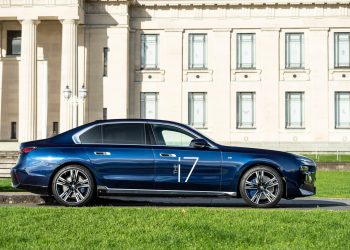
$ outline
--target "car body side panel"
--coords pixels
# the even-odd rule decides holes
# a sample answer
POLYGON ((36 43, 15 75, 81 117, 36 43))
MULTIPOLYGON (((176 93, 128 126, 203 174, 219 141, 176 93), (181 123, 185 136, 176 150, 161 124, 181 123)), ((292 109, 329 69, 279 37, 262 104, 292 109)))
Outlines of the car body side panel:
POLYGON ((217 149, 198 149, 183 147, 154 147, 154 153, 156 162, 156 175, 155 184, 156 188, 162 190, 166 189, 173 190, 211 191, 220 191, 221 175, 221 152, 217 149), (172 157, 161 157, 162 154, 174 155, 172 157))
POLYGON ((257 150, 255 153, 254 150, 243 150, 239 148, 235 149, 231 149, 225 148, 222 153, 222 184, 221 182, 222 191, 231 191, 238 192, 240 179, 244 172, 253 166, 264 165, 272 167, 280 173, 286 184, 286 194, 291 197, 300 196, 300 192, 298 187, 303 183, 299 169, 295 167, 297 163, 294 159, 284 152, 279 152, 264 150, 257 150))
POLYGON ((30 153, 26 154, 21 154, 19 159, 16 165, 13 169, 15 172, 19 182, 21 186, 25 185, 43 187, 48 187, 53 174, 57 169, 59 167, 66 164, 79 164, 87 167, 95 174, 91 165, 89 159, 84 151, 82 151, 80 146, 75 146, 69 145, 63 146, 56 146, 38 147, 30 153))
POLYGON ((109 188, 117 188, 138 189, 142 188, 147 189, 152 189, 154 186, 155 173, 153 152, 151 146, 134 146, 98 145, 84 145, 84 150, 87 154, 90 160, 95 172, 98 185, 105 186, 109 188), (97 152, 102 153, 107 153, 104 155, 102 154, 98 155, 94 154, 97 152))

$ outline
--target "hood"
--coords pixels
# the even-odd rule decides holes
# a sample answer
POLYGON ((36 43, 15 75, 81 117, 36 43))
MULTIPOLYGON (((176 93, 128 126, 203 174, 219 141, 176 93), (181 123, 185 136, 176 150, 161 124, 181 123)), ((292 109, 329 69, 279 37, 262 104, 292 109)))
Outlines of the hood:
POLYGON ((272 154, 276 155, 277 154, 281 155, 297 157, 294 154, 282 151, 265 149, 255 148, 243 147, 229 146, 225 146, 221 145, 220 147, 223 151, 230 152, 244 153, 259 154, 264 154, 269 155, 267 154, 272 154))

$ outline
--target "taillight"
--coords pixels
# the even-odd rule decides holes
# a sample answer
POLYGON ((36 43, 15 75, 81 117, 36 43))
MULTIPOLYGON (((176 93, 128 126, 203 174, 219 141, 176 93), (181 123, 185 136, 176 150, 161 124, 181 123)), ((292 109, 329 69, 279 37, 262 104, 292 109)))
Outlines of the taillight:
POLYGON ((36 149, 36 147, 25 147, 21 149, 20 152, 22 154, 26 154, 36 149))

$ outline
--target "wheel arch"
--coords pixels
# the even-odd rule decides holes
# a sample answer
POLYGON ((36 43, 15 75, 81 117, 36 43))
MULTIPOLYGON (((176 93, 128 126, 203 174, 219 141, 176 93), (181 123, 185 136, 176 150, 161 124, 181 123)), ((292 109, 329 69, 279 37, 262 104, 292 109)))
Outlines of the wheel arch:
POLYGON ((80 162, 71 161, 73 162, 66 162, 62 164, 57 167, 56 168, 52 173, 49 180, 48 189, 48 194, 51 195, 52 195, 52 183, 53 179, 57 172, 61 170, 63 168, 70 165, 78 165, 83 167, 87 169, 91 175, 95 184, 95 195, 97 190, 97 185, 96 178, 93 172, 88 165, 80 162))
POLYGON ((257 166, 263 166, 270 167, 275 170, 276 170, 278 174, 279 174, 283 181, 284 189, 283 198, 287 197, 287 183, 282 171, 279 165, 275 163, 263 161, 256 161, 244 165, 242 171, 240 171, 239 178, 236 187, 237 193, 237 197, 241 198, 240 189, 239 187, 240 185, 241 180, 245 173, 250 169, 257 166))

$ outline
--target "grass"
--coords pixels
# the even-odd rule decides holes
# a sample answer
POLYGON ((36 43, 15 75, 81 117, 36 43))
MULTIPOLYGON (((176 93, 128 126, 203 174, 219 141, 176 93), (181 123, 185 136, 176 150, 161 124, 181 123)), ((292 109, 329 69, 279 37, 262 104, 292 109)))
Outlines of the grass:
POLYGON ((272 210, 241 210, 202 208, 117 208, 104 207, 84 208, 41 208, 1 207, 0 212, 1 223, 0 232, 0 246, 4 249, 162 249, 350 249, 350 211, 334 211, 316 210, 312 211, 272 210))
POLYGON ((11 178, 0 178, 0 192, 23 192, 23 190, 12 188, 11 183, 11 178))
POLYGON ((318 171, 316 175, 316 179, 317 197, 322 197, 343 198, 350 198, 350 186, 349 188, 350 180, 350 171, 318 171))
POLYGON ((301 154, 304 156, 314 160, 314 161, 319 162, 331 162, 329 163, 336 162, 350 162, 350 154, 339 154, 338 156, 335 154, 301 154))
MULTIPOLYGON (((317 197, 343 198, 350 198, 350 190, 349 186, 350 180, 350 171, 317 171, 317 179, 316 183, 317 191, 317 197)), ((10 179, 0 178, 0 192, 24 191, 22 190, 14 189, 11 187, 11 183, 10 179)))

